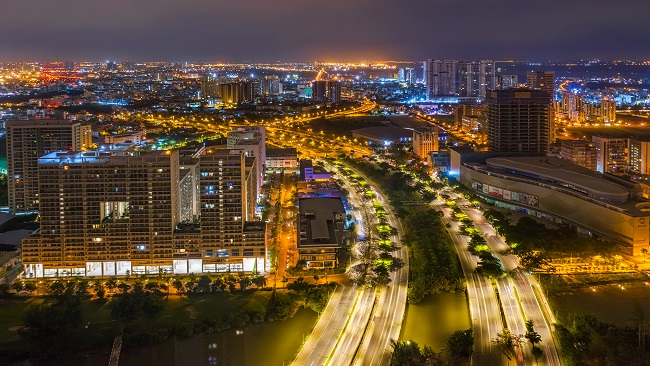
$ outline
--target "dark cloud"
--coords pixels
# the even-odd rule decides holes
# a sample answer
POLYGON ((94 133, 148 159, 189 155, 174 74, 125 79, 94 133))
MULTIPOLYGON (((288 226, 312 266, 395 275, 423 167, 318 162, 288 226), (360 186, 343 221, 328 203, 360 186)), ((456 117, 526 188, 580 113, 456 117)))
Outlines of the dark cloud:
POLYGON ((593 58, 612 59, 649 59, 650 25, 645 19, 650 13, 650 2, 633 0, 606 1, 600 0, 524 0, 247 0, 3 0, 0 6, 0 57, 4 60, 158 60, 195 61, 346 60, 452 58, 532 59, 536 60, 593 58))

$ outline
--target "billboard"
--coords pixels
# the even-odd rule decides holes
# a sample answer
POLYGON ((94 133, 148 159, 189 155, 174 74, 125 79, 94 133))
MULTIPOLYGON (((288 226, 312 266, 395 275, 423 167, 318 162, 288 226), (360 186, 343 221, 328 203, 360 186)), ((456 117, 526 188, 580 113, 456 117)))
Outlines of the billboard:
POLYGON ((131 262, 129 261, 119 261, 117 262, 116 263, 116 273, 118 276, 121 275, 130 275, 131 273, 131 262))
POLYGON ((538 207, 539 205, 539 197, 525 193, 512 191, 495 186, 489 185, 479 181, 473 180, 472 179, 471 184, 472 189, 489 195, 496 198, 512 201, 531 206, 538 207))
POLYGON ((114 276, 116 275, 116 271, 115 262, 104 262, 103 265, 103 272, 104 276, 114 276))

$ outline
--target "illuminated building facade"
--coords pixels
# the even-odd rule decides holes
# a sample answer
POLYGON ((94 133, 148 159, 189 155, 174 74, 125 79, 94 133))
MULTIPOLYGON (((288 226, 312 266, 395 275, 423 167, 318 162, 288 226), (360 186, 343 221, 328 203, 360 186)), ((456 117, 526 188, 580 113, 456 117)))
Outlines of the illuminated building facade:
POLYGON ((30 121, 10 121, 6 122, 7 138, 7 148, 9 208, 11 213, 26 213, 37 212, 39 207, 38 176, 38 158, 55 151, 79 151, 91 148, 92 144, 92 130, 90 125, 64 120, 32 120, 30 121))
POLYGON ((434 127, 429 129, 413 130, 413 154, 421 159, 425 159, 429 153, 434 151, 438 151, 439 146, 438 135, 438 127, 434 127))
POLYGON ((626 138, 610 138, 598 136, 593 136, 592 139, 593 144, 596 151, 596 170, 601 173, 608 173, 623 172, 629 164, 629 140, 626 138))
POLYGON ((199 156, 197 169, 199 196, 195 196, 197 181, 193 181, 188 170, 192 164, 181 165, 178 152, 167 151, 107 153, 96 151, 51 153, 39 159, 41 230, 22 241, 23 261, 27 277, 108 276, 120 276, 146 274, 176 274, 255 271, 265 272, 265 223, 254 221, 255 159, 247 159, 244 154, 226 150, 208 151, 199 156), (193 208, 194 200, 198 200, 199 218, 189 223, 187 212, 193 208))
POLYGON ((431 59, 424 62, 424 76, 427 94, 428 99, 433 99, 440 96, 454 96, 476 98, 485 98, 488 90, 496 89, 495 63, 491 60, 471 61, 441 60, 433 60, 431 59))

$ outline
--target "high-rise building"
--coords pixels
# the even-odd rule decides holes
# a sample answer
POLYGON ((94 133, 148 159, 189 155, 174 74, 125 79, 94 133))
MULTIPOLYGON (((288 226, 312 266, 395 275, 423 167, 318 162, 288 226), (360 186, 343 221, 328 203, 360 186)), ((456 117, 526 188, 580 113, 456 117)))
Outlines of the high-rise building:
POLYGON ((436 127, 424 129, 413 130, 413 154, 421 159, 426 159, 426 157, 429 153, 434 151, 438 151, 439 147, 438 134, 438 128, 436 127))
POLYGON ((328 102, 336 104, 341 102, 341 86, 340 81, 336 80, 324 81, 326 80, 316 80, 312 82, 312 92, 311 97, 313 101, 318 102, 328 102))
POLYGON ((321 80, 317 80, 312 82, 312 100, 316 102, 326 102, 327 100, 327 81, 321 80))
POLYGON ((552 126, 551 115, 551 105, 548 93, 538 90, 520 88, 516 89, 495 90, 491 91, 487 99, 488 146, 490 151, 497 152, 518 152, 536 154, 548 154, 552 126))
POLYGON ((251 81, 237 81, 217 85, 220 91, 219 94, 223 102, 223 103, 237 105, 242 103, 254 101, 255 92, 254 83, 251 81))
POLYGON ((72 121, 62 120, 33 120, 29 121, 10 121, 6 123, 7 136, 8 192, 10 213, 24 213, 37 212, 39 203, 38 180, 38 158, 55 151, 79 151, 88 149, 92 147, 92 130, 90 125, 72 121))
POLYGON ((592 170, 596 170, 596 151, 590 141, 580 140, 561 140, 560 158, 570 161, 575 164, 579 165, 592 170))
POLYGON ((255 200, 250 198, 254 193, 255 159, 247 158, 243 153, 226 150, 206 150, 199 158, 182 164, 177 151, 129 152, 116 153, 95 151, 83 152, 54 152, 39 159, 41 230, 23 241, 23 261, 27 277, 106 276, 119 276, 149 274, 179 274, 223 272, 264 271, 266 254, 265 239, 265 223, 254 220, 255 200), (192 222, 184 222, 198 192, 200 216, 192 222), (195 179, 187 177, 190 165, 196 173, 195 179))
POLYGON ((480 87, 479 74, 479 66, 477 63, 469 61, 458 61, 456 68, 456 87, 457 95, 464 97, 469 97, 478 96, 480 87))
POLYGON ((603 123, 612 123, 616 122, 616 103, 612 100, 605 100, 605 99, 601 101, 600 108, 600 114, 603 118, 603 123))
POLYGON ((432 99, 438 96, 457 96, 464 97, 485 98, 487 90, 495 89, 496 85, 495 74, 495 67, 494 62, 490 60, 475 61, 431 60, 424 61, 424 75, 428 99, 432 99))
POLYGON ((630 165, 629 146, 629 140, 626 138, 610 138, 598 136, 592 136, 592 140, 594 147, 596 150, 596 170, 601 173, 614 173, 623 171, 630 165))
POLYGON ((500 75, 496 78, 498 79, 497 83, 497 87, 501 89, 505 89, 509 88, 518 87, 519 85, 518 79, 518 75, 500 75))
POLYGON ((478 95, 473 95, 482 98, 486 98, 488 91, 496 89, 496 74, 495 65, 494 61, 490 60, 481 60, 478 65, 479 67, 479 86, 478 95))
POLYGON ((585 119, 584 115, 583 106, 583 97, 567 91, 562 92, 561 107, 561 111, 563 115, 567 120, 572 121, 581 121, 585 119))
POLYGON ((438 60, 430 59, 424 62, 424 76, 427 96, 430 100, 437 96, 452 96, 456 95, 456 73, 457 61, 449 60, 438 60))
POLYGON ((416 79, 415 70, 414 68, 400 68, 398 71, 398 82, 403 83, 405 83, 410 85, 415 84, 416 79))
MULTIPOLYGON (((261 191, 261 187, 266 166, 266 155, 265 132, 265 127, 261 126, 234 126, 227 136, 227 148, 231 150, 242 151, 247 158, 256 158, 256 191, 258 195, 261 191)), ((255 200, 258 200, 256 194, 255 200)))
POLYGON ((577 122, 615 123, 616 119, 616 105, 614 101, 606 100, 602 100, 599 105, 585 100, 582 95, 577 95, 569 91, 563 91, 561 99, 557 105, 558 116, 566 121, 577 122))
POLYGON ((173 257, 173 232, 180 219, 180 202, 178 193, 179 171, 178 153, 168 154, 163 151, 117 156, 97 151, 74 152, 54 152, 39 158, 40 215, 41 223, 40 232, 25 239, 22 247, 23 259, 28 277, 127 275, 136 273, 133 266, 140 265, 164 265, 163 259, 173 257))
POLYGON ((629 145, 630 165, 630 170, 633 172, 644 175, 650 175, 650 141, 643 141, 634 139, 630 139, 629 145))
POLYGON ((262 80, 263 86, 262 94, 268 96, 277 96, 282 94, 283 87, 281 79, 277 76, 273 75, 274 76, 267 76, 262 80))
POLYGON ((337 104, 341 102, 341 86, 340 82, 336 80, 333 80, 328 82, 328 87, 327 100, 332 103, 337 104))
POLYGON ((212 75, 208 75, 201 76, 201 98, 205 100, 206 99, 212 99, 221 97, 221 91, 219 86, 224 80, 219 79, 212 75))
POLYGON ((548 93, 550 98, 553 99, 555 94, 555 71, 531 71, 527 73, 527 87, 534 89, 539 89, 548 93))

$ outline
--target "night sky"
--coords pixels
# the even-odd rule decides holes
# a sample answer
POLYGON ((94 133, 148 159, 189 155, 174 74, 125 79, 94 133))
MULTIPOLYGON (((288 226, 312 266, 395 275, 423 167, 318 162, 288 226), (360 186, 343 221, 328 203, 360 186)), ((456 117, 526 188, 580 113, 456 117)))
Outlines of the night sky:
POLYGON ((547 60, 570 59, 650 59, 650 0, 546 0, 233 0, 0 0, 0 61, 80 61, 84 60, 179 61, 344 61, 450 59, 490 59, 547 60))

